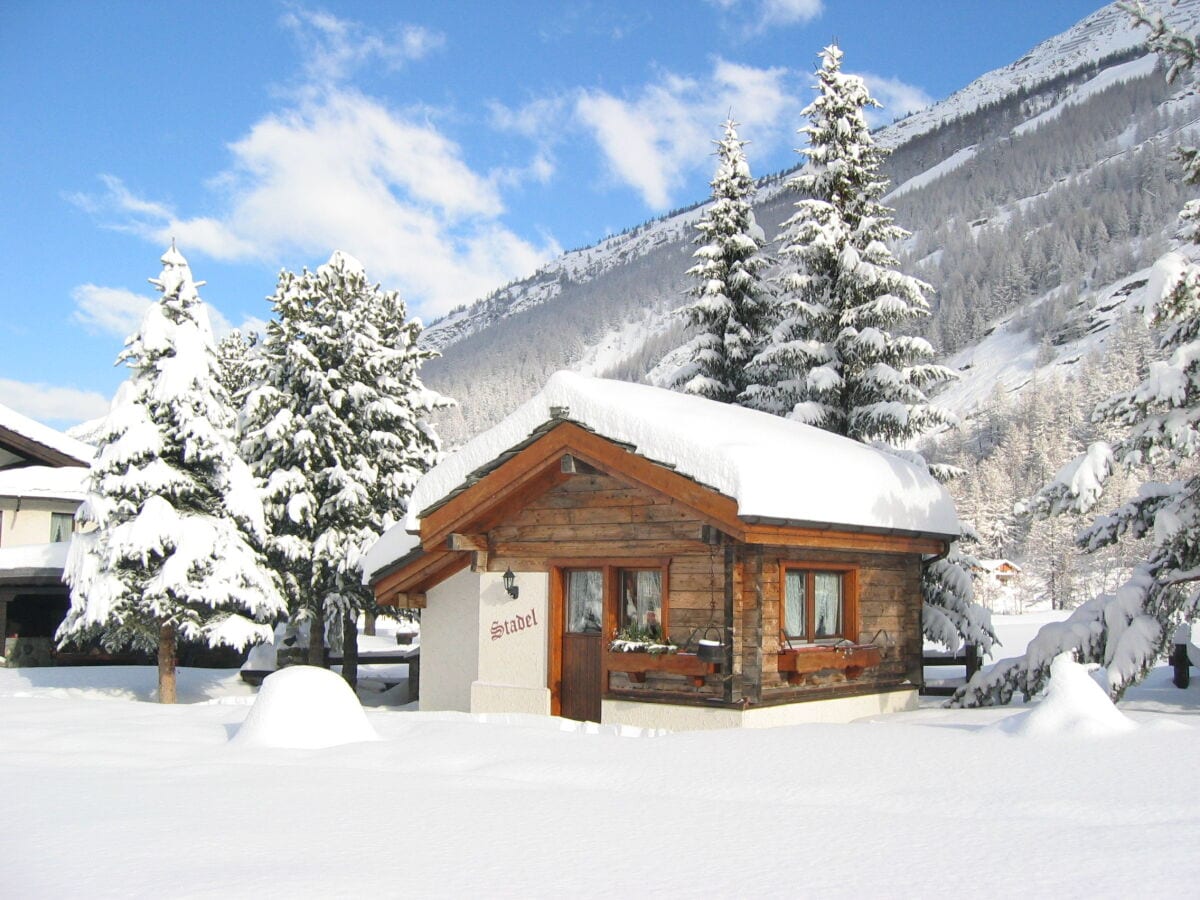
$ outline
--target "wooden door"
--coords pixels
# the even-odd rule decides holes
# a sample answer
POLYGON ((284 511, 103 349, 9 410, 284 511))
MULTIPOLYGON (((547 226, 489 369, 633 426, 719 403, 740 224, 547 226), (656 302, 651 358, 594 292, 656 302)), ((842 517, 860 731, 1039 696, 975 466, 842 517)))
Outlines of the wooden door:
POLYGON ((601 569, 571 570, 564 573, 562 655, 560 716, 577 720, 599 722, 601 713, 601 663, 604 577, 601 569))

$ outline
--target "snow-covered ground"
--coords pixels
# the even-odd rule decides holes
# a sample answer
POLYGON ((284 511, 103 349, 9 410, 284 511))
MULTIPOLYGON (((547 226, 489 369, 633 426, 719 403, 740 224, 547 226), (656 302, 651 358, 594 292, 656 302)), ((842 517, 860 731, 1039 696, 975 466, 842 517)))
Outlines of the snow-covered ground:
MULTIPOLYGON (((233 742, 256 697, 231 671, 182 670, 177 707, 152 704, 152 668, 0 669, 0 789, 5 800, 5 836, 0 845, 4 896, 31 898, 83 893, 90 897, 565 896, 927 896, 964 892, 986 896, 1124 897, 1187 893, 1200 881, 1200 860, 1190 847, 1200 819, 1188 766, 1200 737, 1200 677, 1185 692, 1174 688, 1164 667, 1120 705, 1129 727, 1077 673, 1034 719, 1037 706, 960 712, 929 705, 916 712, 854 723, 756 731, 647 735, 550 719, 366 710, 374 740, 316 749, 267 747, 286 732, 287 707, 273 699, 274 717, 259 717, 256 740, 233 742)), ((997 617, 1007 653, 1016 653, 1032 626, 1020 617, 997 617)), ((327 716, 332 695, 308 707, 313 717, 327 716)))

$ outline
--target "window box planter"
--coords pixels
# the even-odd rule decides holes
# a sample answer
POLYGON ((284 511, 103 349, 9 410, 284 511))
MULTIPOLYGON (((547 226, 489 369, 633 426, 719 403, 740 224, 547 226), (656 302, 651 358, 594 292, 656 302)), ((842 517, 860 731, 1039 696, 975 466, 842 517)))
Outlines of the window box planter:
POLYGON ((697 655, 688 653, 669 653, 625 652, 605 650, 605 665, 607 670, 626 673, 632 682, 643 683, 647 672, 659 672, 687 676, 696 687, 703 686, 706 676, 717 673, 718 664, 700 660, 697 655))
POLYGON ((842 671, 848 680, 856 679, 868 668, 878 665, 882 658, 882 649, 875 644, 857 645, 845 644, 841 645, 821 645, 783 650, 778 655, 778 670, 787 676, 789 684, 801 684, 805 675, 827 670, 842 671))

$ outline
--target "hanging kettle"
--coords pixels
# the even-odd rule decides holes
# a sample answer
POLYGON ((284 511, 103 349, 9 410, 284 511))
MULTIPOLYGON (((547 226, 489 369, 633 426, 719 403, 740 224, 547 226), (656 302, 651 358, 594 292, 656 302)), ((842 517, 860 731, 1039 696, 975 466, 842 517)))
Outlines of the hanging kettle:
POLYGON ((704 662, 720 664, 724 662, 726 648, 722 640, 720 630, 713 626, 704 629, 703 635, 699 640, 697 646, 697 658, 704 662), (715 633, 717 640, 709 639, 709 633, 715 633))

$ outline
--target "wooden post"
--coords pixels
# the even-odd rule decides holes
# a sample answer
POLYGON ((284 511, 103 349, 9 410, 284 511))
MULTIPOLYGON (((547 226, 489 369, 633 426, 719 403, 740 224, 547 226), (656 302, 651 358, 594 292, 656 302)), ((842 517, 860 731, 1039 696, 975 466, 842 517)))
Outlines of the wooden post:
POLYGON ((409 669, 409 702, 418 701, 420 689, 420 655, 419 654, 408 662, 409 669))
POLYGON ((966 681, 969 682, 979 671, 981 667, 981 661, 978 644, 972 643, 967 643, 965 647, 966 661, 966 681))
POLYGON ((343 621, 342 677, 352 689, 357 689, 359 655, 358 651, 357 610, 351 610, 344 614, 343 621))
POLYGON ((174 625, 165 622, 160 628, 158 652, 158 672, 159 702, 166 704, 176 704, 176 634, 174 625))

